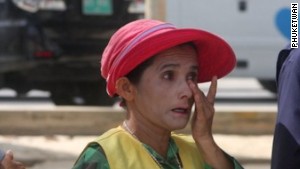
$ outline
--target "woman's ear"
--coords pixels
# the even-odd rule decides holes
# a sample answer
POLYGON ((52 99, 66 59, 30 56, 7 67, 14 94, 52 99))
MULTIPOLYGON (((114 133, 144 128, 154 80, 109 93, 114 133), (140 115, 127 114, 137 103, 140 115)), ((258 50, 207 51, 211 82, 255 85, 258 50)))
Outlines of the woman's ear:
POLYGON ((130 101, 134 98, 134 94, 135 90, 134 86, 129 80, 127 77, 123 77, 119 78, 116 82, 116 87, 115 85, 116 91, 116 93, 121 97, 128 101, 130 101))

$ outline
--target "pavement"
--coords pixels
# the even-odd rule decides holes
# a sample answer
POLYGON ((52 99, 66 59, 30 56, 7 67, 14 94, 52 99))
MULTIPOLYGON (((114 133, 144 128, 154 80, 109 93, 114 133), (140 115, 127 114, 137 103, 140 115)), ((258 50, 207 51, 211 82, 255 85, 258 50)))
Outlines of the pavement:
MULTIPOLYGON (((55 135, 43 136, 23 136, 8 135, 4 136, 0 136, 0 149, 7 150, 9 149, 13 151, 16 159, 26 164, 28 169, 64 169, 71 168, 75 161, 86 144, 96 138, 96 135, 84 136, 55 135)), ((228 153, 238 159, 245 168, 246 169, 270 169, 270 160, 273 135, 235 135, 215 134, 214 137, 218 145, 228 153)))
MULTIPOLYGON (((125 114, 123 109, 118 109, 110 107, 61 106, 55 107, 44 107, 32 106, 28 107, 24 106, 19 107, 5 106, 1 106, 0 111, 0 135, 8 135, 12 134, 17 135, 54 135, 58 134, 67 135, 99 135, 107 130, 120 124, 124 119, 125 114)), ((214 133, 225 134, 256 135, 273 134, 276 117, 276 105, 266 105, 268 104, 260 105, 255 104, 251 105, 230 105, 218 104, 215 106, 216 112, 214 117, 213 130, 214 133)), ((188 126, 180 131, 182 133, 190 134, 190 123, 188 126)))

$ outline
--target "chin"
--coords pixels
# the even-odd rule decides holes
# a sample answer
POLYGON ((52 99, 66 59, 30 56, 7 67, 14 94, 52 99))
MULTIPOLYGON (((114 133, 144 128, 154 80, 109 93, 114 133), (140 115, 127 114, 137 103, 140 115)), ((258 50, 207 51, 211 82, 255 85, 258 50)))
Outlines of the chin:
POLYGON ((179 130, 183 129, 187 126, 187 122, 183 123, 183 122, 175 124, 172 126, 172 130, 179 130))

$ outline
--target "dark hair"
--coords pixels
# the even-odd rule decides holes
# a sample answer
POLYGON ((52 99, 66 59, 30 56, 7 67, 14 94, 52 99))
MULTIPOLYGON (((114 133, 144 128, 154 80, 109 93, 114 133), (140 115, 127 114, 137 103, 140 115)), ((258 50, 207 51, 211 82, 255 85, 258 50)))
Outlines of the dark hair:
POLYGON ((142 75, 146 69, 147 68, 153 64, 155 56, 153 57, 152 57, 148 59, 139 65, 126 75, 126 76, 129 80, 129 81, 135 85, 136 85, 140 82, 142 75))

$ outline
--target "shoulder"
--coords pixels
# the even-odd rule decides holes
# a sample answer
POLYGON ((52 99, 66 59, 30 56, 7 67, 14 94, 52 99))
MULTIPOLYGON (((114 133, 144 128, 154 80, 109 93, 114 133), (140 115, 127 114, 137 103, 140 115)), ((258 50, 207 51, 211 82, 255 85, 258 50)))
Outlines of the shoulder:
POLYGON ((297 61, 298 64, 300 61, 300 48, 296 48, 294 49, 290 52, 291 58, 291 60, 296 61, 297 61))
POLYGON ((83 169, 87 168, 98 169, 108 169, 109 167, 109 165, 104 152, 102 148, 99 144, 95 143, 90 143, 81 154, 74 166, 73 169, 83 169))
POLYGON ((118 142, 125 138, 124 136, 128 135, 127 134, 122 128, 121 126, 114 128, 109 130, 101 135, 97 138, 96 138, 95 142, 99 143, 99 144, 107 142, 110 142, 110 145, 112 140, 118 141, 118 142))
POLYGON ((297 68, 300 67, 300 48, 287 48, 289 49, 284 49, 280 52, 285 51, 287 51, 289 53, 286 60, 288 61, 284 62, 285 65, 284 66, 288 67, 290 69, 296 68, 297 66, 297 68))
POLYGON ((286 60, 283 64, 282 69, 280 73, 281 74, 285 77, 280 79, 282 80, 280 81, 285 81, 287 77, 289 79, 299 78, 300 76, 300 48, 294 48, 296 49, 291 50, 286 60))
POLYGON ((105 139, 109 137, 115 136, 119 134, 125 133, 121 126, 117 126, 119 127, 113 128, 107 131, 98 137, 97 139, 105 139))

